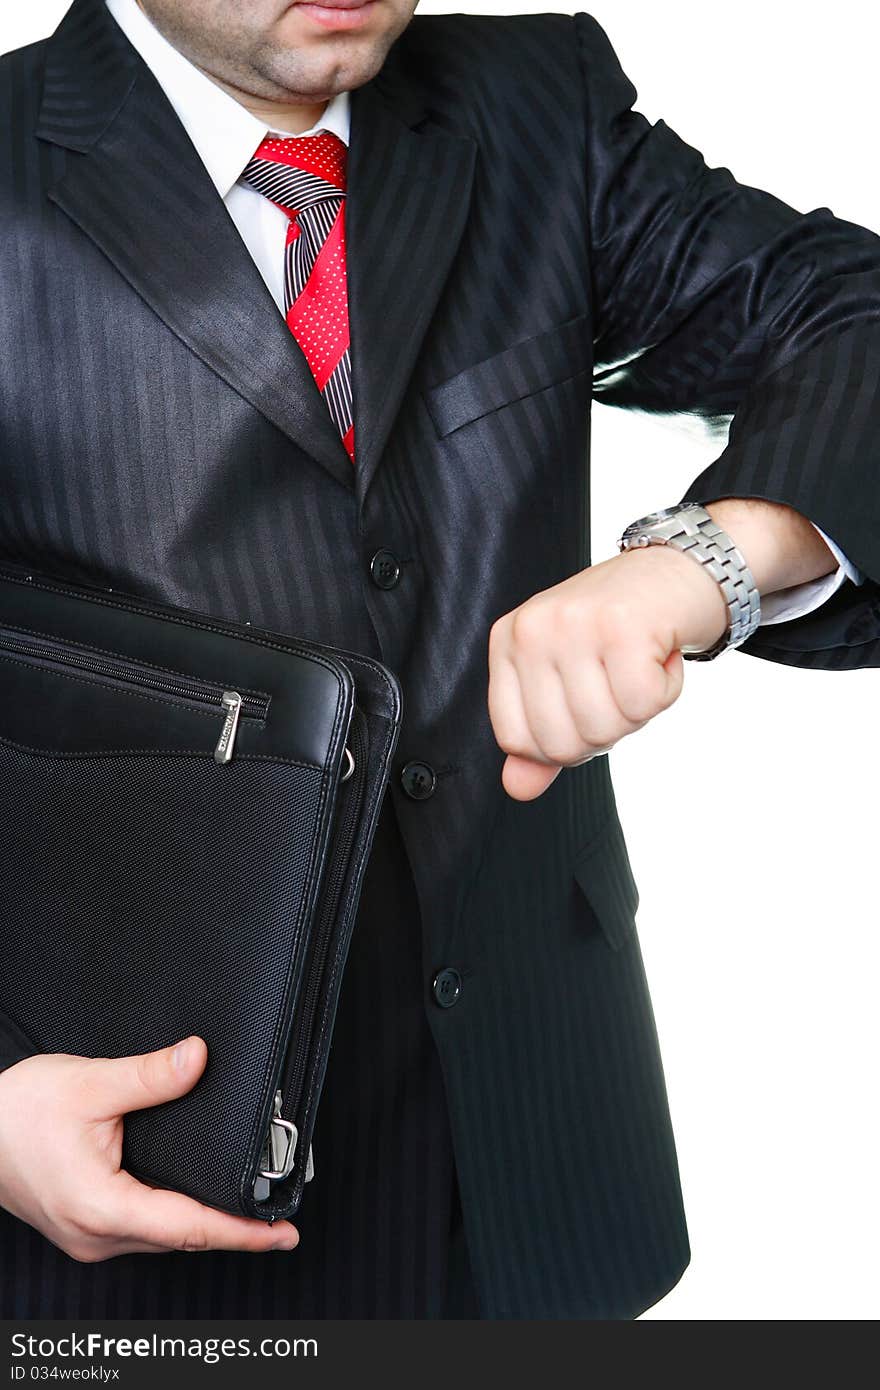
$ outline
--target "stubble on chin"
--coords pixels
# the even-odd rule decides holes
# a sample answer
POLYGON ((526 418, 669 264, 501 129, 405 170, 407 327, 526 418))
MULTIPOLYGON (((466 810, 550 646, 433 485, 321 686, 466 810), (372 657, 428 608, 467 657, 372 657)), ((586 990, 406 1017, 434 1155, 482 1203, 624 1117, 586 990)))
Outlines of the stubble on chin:
POLYGON ((160 31, 185 56, 210 77, 233 92, 265 101, 301 100, 316 103, 366 83, 379 72, 393 43, 402 33, 411 15, 395 24, 391 33, 360 34, 315 33, 316 26, 302 14, 297 14, 298 5, 287 5, 265 33, 251 7, 225 4, 214 25, 185 4, 163 5, 137 2, 160 31))

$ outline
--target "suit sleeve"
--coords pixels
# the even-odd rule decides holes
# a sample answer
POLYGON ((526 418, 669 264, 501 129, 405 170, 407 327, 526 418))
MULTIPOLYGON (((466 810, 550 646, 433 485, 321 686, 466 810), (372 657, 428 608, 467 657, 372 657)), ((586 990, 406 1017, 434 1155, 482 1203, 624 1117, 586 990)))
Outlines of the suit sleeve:
POLYGON ((838 669, 880 665, 880 237, 821 208, 802 214, 767 192, 738 183, 726 167, 708 167, 701 154, 660 120, 652 124, 632 106, 638 96, 601 27, 590 15, 580 12, 573 18, 586 100, 587 177, 595 356, 594 397, 608 404, 655 413, 697 416, 724 447, 678 500, 708 502, 727 496, 752 496, 788 504, 833 538, 863 583, 847 575, 825 602, 786 622, 762 626, 736 650, 792 665, 838 669))
POLYGON ((762 596, 760 622, 764 624, 784 622, 812 610, 825 602, 840 586, 848 576, 855 585, 863 583, 865 577, 848 559, 829 537, 817 527, 813 527, 830 548, 838 562, 835 570, 817 579, 779 590, 762 596))
POLYGON ((27 1057, 38 1054, 39 1050, 30 1038, 26 1036, 9 1016, 0 1011, 0 1071, 27 1057))

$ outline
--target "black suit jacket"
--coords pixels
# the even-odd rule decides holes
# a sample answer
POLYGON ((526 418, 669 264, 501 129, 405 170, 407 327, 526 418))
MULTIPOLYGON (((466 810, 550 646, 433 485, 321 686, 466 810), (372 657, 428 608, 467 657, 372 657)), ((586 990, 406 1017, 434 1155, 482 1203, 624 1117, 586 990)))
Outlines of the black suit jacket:
MULTIPOLYGON (((653 126, 631 108, 636 94, 600 27, 589 15, 415 16, 376 78, 353 92, 346 215, 357 466, 353 471, 307 367, 167 99, 98 0, 77 0, 54 38, 5 57, 0 78, 0 270, 5 332, 0 387, 0 552, 34 567, 377 654, 401 676, 405 714, 396 770, 415 758, 437 773, 434 795, 415 801, 395 774, 391 790, 413 871, 423 918, 425 1006, 444 1069, 470 1252, 488 1316, 630 1317, 671 1285, 688 1254, 663 1078, 635 928, 638 899, 605 756, 561 775, 538 801, 520 804, 505 796, 486 700, 488 631, 494 619, 588 564, 590 396, 624 406, 734 418, 728 444, 685 492, 690 501, 745 494, 789 503, 826 530, 869 577, 806 617, 757 632, 740 651, 791 664, 839 669, 880 663, 880 322, 880 238, 822 208, 804 215, 705 162, 662 121, 653 126), (442 967, 455 967, 464 983, 455 1008, 436 1007, 430 983, 442 967), (388 590, 371 580, 370 558, 383 547, 398 557, 402 578, 388 590)), ((15 999, 7 999, 7 1063, 28 1049, 14 1027, 15 999)))

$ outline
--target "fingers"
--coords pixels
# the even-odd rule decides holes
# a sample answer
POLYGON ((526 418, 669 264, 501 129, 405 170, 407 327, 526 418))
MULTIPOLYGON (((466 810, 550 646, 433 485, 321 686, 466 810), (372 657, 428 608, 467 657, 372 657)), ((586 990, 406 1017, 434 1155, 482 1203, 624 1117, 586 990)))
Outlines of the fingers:
POLYGON ((164 1251, 202 1251, 211 1249, 260 1253, 276 1250, 292 1250, 299 1242, 298 1232, 290 1222, 283 1221, 272 1224, 256 1219, 234 1216, 202 1204, 182 1194, 140 1183, 122 1170, 106 1188, 106 1199, 100 1199, 79 1217, 77 1234, 67 1247, 74 1258, 87 1261, 123 1253, 156 1253, 164 1251))
POLYGON ((508 756, 502 771, 502 782, 509 795, 526 801, 544 793, 562 767, 571 767, 610 750, 621 738, 637 730, 680 695, 684 667, 678 652, 668 653, 647 624, 640 628, 628 607, 608 604, 587 621, 582 600, 579 607, 550 589, 497 621, 490 632, 488 706, 496 741, 508 756))
POLYGON ((178 1044, 146 1053, 118 1059, 102 1058, 89 1060, 82 1071, 81 1086, 87 1097, 90 1116, 95 1119, 108 1119, 179 1097, 189 1091, 203 1072, 207 1059, 207 1048, 203 1039, 194 1036, 183 1040, 178 1044))
POLYGON ((122 1199, 118 1209, 118 1218, 128 1239, 163 1248, 195 1251, 213 1249, 259 1252, 275 1249, 293 1249, 299 1241, 298 1231, 289 1221, 278 1222, 271 1225, 261 1220, 235 1216, 204 1205, 182 1194, 164 1189, 146 1187, 128 1174, 120 1173, 122 1199))
POLYGON ((619 709, 602 660, 592 651, 556 650, 550 645, 518 642, 512 626, 495 626, 490 644, 489 713, 498 745, 507 753, 558 769, 581 761, 613 743, 636 726, 619 709))
POLYGON ((682 690, 684 668, 680 651, 674 649, 664 660, 662 651, 653 651, 636 642, 617 641, 604 644, 602 659, 617 708, 632 723, 633 729, 639 728, 676 701, 682 690))
POLYGON ((581 741, 573 723, 567 695, 552 649, 546 644, 543 632, 518 610, 495 624, 490 634, 488 703, 493 730, 500 747, 508 753, 557 768, 577 754, 581 741))
MULTIPOLYGON (((562 678, 557 669, 536 662, 532 667, 526 665, 517 669, 506 706, 515 716, 507 721, 509 731, 502 746, 509 754, 502 771, 502 784, 506 792, 516 800, 530 801, 544 793, 565 766, 582 759, 584 755, 584 741, 575 724, 562 678)), ((503 710, 500 723, 505 724, 503 710)))
POLYGON ((517 669, 498 639, 503 635, 494 629, 494 645, 491 659, 488 697, 490 716, 498 745, 509 754, 502 770, 502 783, 507 794, 518 800, 530 800, 542 794, 556 777, 560 768, 548 760, 536 741, 529 722, 517 669))

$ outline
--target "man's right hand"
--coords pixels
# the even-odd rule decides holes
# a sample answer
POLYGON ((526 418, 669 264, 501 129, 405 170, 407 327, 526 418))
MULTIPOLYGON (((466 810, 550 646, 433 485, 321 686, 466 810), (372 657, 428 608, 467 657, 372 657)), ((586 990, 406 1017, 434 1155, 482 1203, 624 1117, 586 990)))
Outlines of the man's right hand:
POLYGON ((145 1185, 121 1168, 124 1114, 182 1096, 191 1089, 205 1068, 208 1047, 200 1037, 191 1037, 172 1047, 121 1059, 89 1059, 66 1054, 28 1056, 0 1073, 0 1205, 31 1225, 78 1262, 92 1263, 130 1252, 154 1253, 219 1249, 258 1252, 294 1248, 300 1237, 291 1222, 269 1223, 225 1213, 178 1193, 145 1185))

